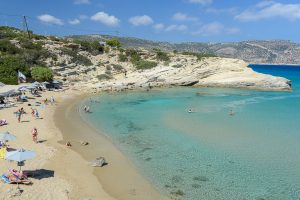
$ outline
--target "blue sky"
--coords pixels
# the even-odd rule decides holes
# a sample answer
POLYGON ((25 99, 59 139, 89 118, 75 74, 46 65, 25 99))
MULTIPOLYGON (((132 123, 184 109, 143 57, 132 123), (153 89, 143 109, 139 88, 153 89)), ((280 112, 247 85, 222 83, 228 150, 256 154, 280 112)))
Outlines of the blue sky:
POLYGON ((29 28, 38 33, 50 35, 95 34, 108 34, 133 37, 137 37, 145 39, 174 42, 192 41, 197 42, 224 42, 250 40, 277 39, 291 40, 300 43, 300 0, 254 0, 0 0, 0 25, 8 25, 22 28, 22 23, 21 16, 24 15, 28 16, 28 20, 29 28))

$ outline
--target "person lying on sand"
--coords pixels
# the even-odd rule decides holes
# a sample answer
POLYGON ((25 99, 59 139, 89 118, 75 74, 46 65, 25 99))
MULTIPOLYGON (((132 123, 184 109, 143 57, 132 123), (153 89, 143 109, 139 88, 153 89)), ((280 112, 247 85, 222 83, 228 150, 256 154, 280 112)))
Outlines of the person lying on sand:
POLYGON ((68 147, 71 147, 72 146, 70 142, 68 140, 65 145, 68 147))

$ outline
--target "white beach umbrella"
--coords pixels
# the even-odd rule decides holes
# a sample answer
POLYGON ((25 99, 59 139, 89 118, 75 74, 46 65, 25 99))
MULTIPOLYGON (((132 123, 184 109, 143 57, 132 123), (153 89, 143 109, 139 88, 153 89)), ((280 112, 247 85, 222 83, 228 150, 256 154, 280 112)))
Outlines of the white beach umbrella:
POLYGON ((0 133, 0 140, 1 142, 10 141, 16 140, 16 136, 13 135, 8 132, 3 132, 5 133, 0 133))

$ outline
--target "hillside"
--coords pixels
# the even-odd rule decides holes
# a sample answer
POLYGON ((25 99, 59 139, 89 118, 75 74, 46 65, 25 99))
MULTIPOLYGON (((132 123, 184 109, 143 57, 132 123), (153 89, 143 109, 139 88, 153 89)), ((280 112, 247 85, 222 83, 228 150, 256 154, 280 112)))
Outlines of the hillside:
MULTIPOLYGON (((180 43, 157 42, 135 38, 123 37, 117 37, 121 42, 125 48, 142 48, 150 50, 154 48, 159 48, 165 51, 169 51, 170 52, 175 50, 179 52, 208 52, 213 53, 221 57, 225 57, 232 58, 241 59, 249 63, 253 63, 286 64, 300 64, 300 44, 295 43, 291 41, 282 40, 258 41, 247 41, 227 43, 196 43, 198 42, 180 43)), ((91 40, 92 39, 99 39, 103 40, 113 37, 106 35, 86 35, 82 36, 69 36, 72 38, 78 38, 91 40)))
POLYGON ((120 47, 119 41, 115 39, 107 40, 107 38, 97 36, 85 38, 81 37, 71 38, 60 38, 52 36, 47 36, 36 35, 32 33, 30 38, 23 32, 17 29, 8 27, 0 27, 0 82, 7 84, 16 84, 17 80, 16 74, 18 70, 22 71, 26 76, 30 78, 33 70, 38 67, 50 69, 53 71, 55 79, 59 79, 72 86, 77 88, 81 88, 86 91, 90 89, 97 91, 102 90, 119 90, 145 88, 168 86, 190 86, 213 87, 224 87, 258 89, 265 90, 291 90, 290 81, 286 79, 258 73, 249 68, 247 63, 239 59, 223 58, 210 53, 202 53, 184 52, 180 53, 172 52, 165 52, 157 48, 149 50, 128 48, 126 49, 120 47), (100 43, 101 40, 105 40, 105 42, 100 43))

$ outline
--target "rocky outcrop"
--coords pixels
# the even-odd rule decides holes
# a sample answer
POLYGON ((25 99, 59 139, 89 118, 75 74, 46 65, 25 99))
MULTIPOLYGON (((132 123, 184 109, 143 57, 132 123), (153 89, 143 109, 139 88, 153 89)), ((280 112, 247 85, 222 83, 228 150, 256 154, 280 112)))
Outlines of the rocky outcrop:
POLYGON ((128 67, 126 77, 123 73, 113 79, 108 80, 103 82, 90 84, 90 87, 99 90, 116 90, 131 89, 155 87, 168 86, 185 86, 208 87, 220 87, 243 88, 265 90, 280 90, 287 91, 291 89, 290 81, 284 78, 271 76, 255 72, 250 68, 246 66, 248 64, 241 60, 225 58, 207 58, 199 62, 191 62, 189 58, 188 58, 187 64, 180 68, 174 68, 171 63, 170 66, 164 66, 160 65, 152 69, 146 70, 134 70, 128 67))

